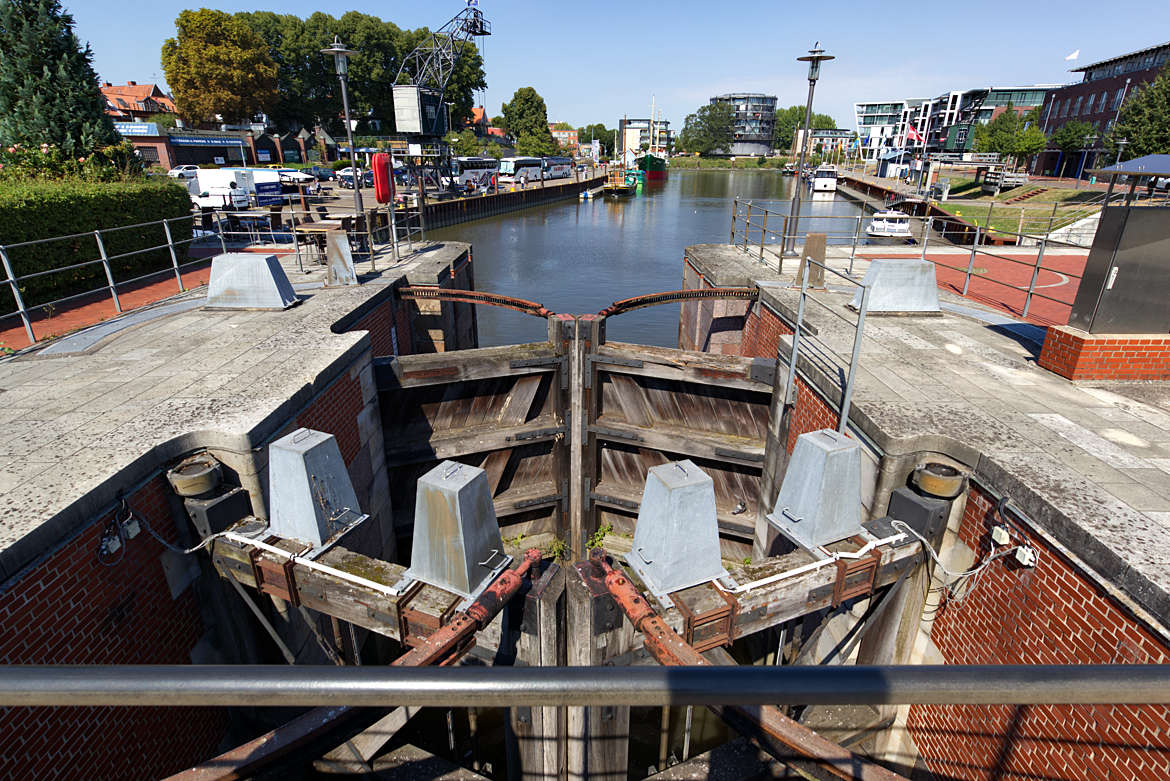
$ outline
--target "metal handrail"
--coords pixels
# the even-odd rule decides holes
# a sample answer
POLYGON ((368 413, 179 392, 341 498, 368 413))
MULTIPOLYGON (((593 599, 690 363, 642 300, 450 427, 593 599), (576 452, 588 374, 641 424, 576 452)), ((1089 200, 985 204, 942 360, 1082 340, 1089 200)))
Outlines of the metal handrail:
POLYGON ((348 706, 368 707, 409 705, 431 707, 740 705, 791 704, 1160 704, 1170 702, 1170 665, 1136 665, 703 666, 699 667, 462 667, 186 665, 0 666, 0 706, 348 706))

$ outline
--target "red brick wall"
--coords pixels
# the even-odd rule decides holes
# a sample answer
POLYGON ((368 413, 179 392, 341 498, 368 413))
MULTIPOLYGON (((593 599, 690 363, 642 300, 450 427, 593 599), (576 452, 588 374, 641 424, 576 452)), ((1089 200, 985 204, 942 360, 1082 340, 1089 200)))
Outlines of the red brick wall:
POLYGON ((802 434, 827 428, 836 429, 839 423, 839 414, 829 407, 826 401, 805 382, 799 375, 796 379, 796 401, 791 411, 786 449, 790 455, 793 451, 797 437, 802 434))
MULTIPOLYGON (((907 725, 929 769, 942 776, 959 779, 1149 779, 1170 777, 1170 706, 912 706, 907 725)), ((1166 663, 1168 649, 1109 595, 1017 521, 1017 525, 1040 552, 1037 566, 1030 570, 997 562, 985 571, 975 590, 959 603, 944 603, 933 624, 931 637, 949 664, 1053 664, 1166 663)), ((994 516, 994 502, 978 488, 972 487, 958 536, 982 558, 991 550, 990 531, 994 516)))
POLYGON ((386 357, 396 355, 394 331, 396 314, 394 298, 389 298, 362 318, 348 330, 353 331, 365 330, 369 332, 371 340, 374 357, 386 357))
POLYGON ((335 435, 342 456, 347 465, 351 464, 362 444, 357 419, 364 406, 358 368, 351 368, 335 380, 296 417, 297 426, 324 432, 335 435))
POLYGON ((752 357, 776 358, 780 335, 791 335, 794 330, 774 312, 762 304, 757 304, 749 312, 744 326, 741 355, 752 357))
MULTIPOLYGON (((0 664, 187 664, 190 651, 204 632, 192 587, 173 600, 159 559, 164 548, 144 531, 124 546, 124 558, 114 567, 99 564, 96 551, 108 516, 90 526, 44 561, 6 583, 0 597, 0 664)), ((0 778, 153 778, 171 774, 211 755, 226 731, 227 722, 224 708, 146 708, 68 707, 64 708, 0 708, 0 778)), ((160 475, 130 497, 130 507, 164 538, 178 542, 166 495, 170 488, 160 475)))
POLYGON ((1170 336, 1131 335, 1094 335, 1069 327, 1048 327, 1039 361, 1040 366, 1064 377, 1074 380, 1104 379, 1121 380, 1170 380, 1170 336))

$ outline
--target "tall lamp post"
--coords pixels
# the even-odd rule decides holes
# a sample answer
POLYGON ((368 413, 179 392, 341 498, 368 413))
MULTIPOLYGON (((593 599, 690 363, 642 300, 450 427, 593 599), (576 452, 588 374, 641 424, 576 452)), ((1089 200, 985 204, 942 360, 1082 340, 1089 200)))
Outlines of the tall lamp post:
POLYGON ((362 201, 360 190, 361 183, 358 171, 355 145, 351 125, 347 91, 347 59, 358 52, 346 49, 335 34, 334 43, 329 47, 322 49, 321 53, 333 56, 337 75, 340 81, 343 106, 345 127, 351 154, 351 169, 353 181, 355 222, 354 229, 357 229, 356 221, 363 212, 362 201))
POLYGON ((820 48, 818 40, 807 56, 798 57, 798 61, 805 61, 809 63, 808 77, 809 87, 798 167, 798 171, 792 202, 789 235, 787 242, 787 248, 782 255, 786 257, 796 257, 795 243, 801 208, 801 187, 800 178, 803 174, 808 144, 815 84, 820 74, 820 62, 834 59, 834 56, 824 54, 824 50, 820 48))
POLYGON ((1129 144, 1128 139, 1126 138, 1120 138, 1116 143, 1118 149, 1117 154, 1115 161, 1115 165, 1118 165, 1123 152, 1124 147, 1129 144))
POLYGON ((1082 159, 1078 172, 1075 189, 1079 189, 1081 179, 1085 166, 1088 152, 1096 143, 1098 139, 1096 135, 1091 134, 1085 136, 1084 141, 1085 146, 1083 150, 1082 159))

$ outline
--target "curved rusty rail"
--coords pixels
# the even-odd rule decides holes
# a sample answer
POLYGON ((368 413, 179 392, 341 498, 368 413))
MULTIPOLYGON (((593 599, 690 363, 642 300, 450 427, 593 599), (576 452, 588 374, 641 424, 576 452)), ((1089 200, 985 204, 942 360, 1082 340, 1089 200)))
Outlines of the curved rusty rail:
POLYGON ((755 300, 758 296, 758 289, 754 287, 727 287, 669 291, 638 296, 615 302, 597 314, 608 317, 651 306, 692 300, 717 298, 755 300))
POLYGON ((433 300, 494 306, 509 309, 542 318, 555 314, 539 303, 509 296, 478 291, 443 288, 431 286, 406 286, 398 289, 397 294, 400 300, 433 300))

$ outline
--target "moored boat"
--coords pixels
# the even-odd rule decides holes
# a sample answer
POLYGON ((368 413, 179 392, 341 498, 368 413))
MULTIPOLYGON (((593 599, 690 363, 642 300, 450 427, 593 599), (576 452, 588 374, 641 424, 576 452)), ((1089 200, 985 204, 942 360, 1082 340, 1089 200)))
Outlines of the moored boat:
POLYGON ((667 160, 662 156, 648 152, 636 159, 638 167, 645 175, 645 180, 649 182, 665 180, 667 178, 668 168, 667 160))
POLYGON ((882 210, 875 213, 866 227, 866 235, 872 239, 891 239, 900 240, 913 239, 913 234, 910 225, 910 217, 904 213, 896 210, 882 210))

